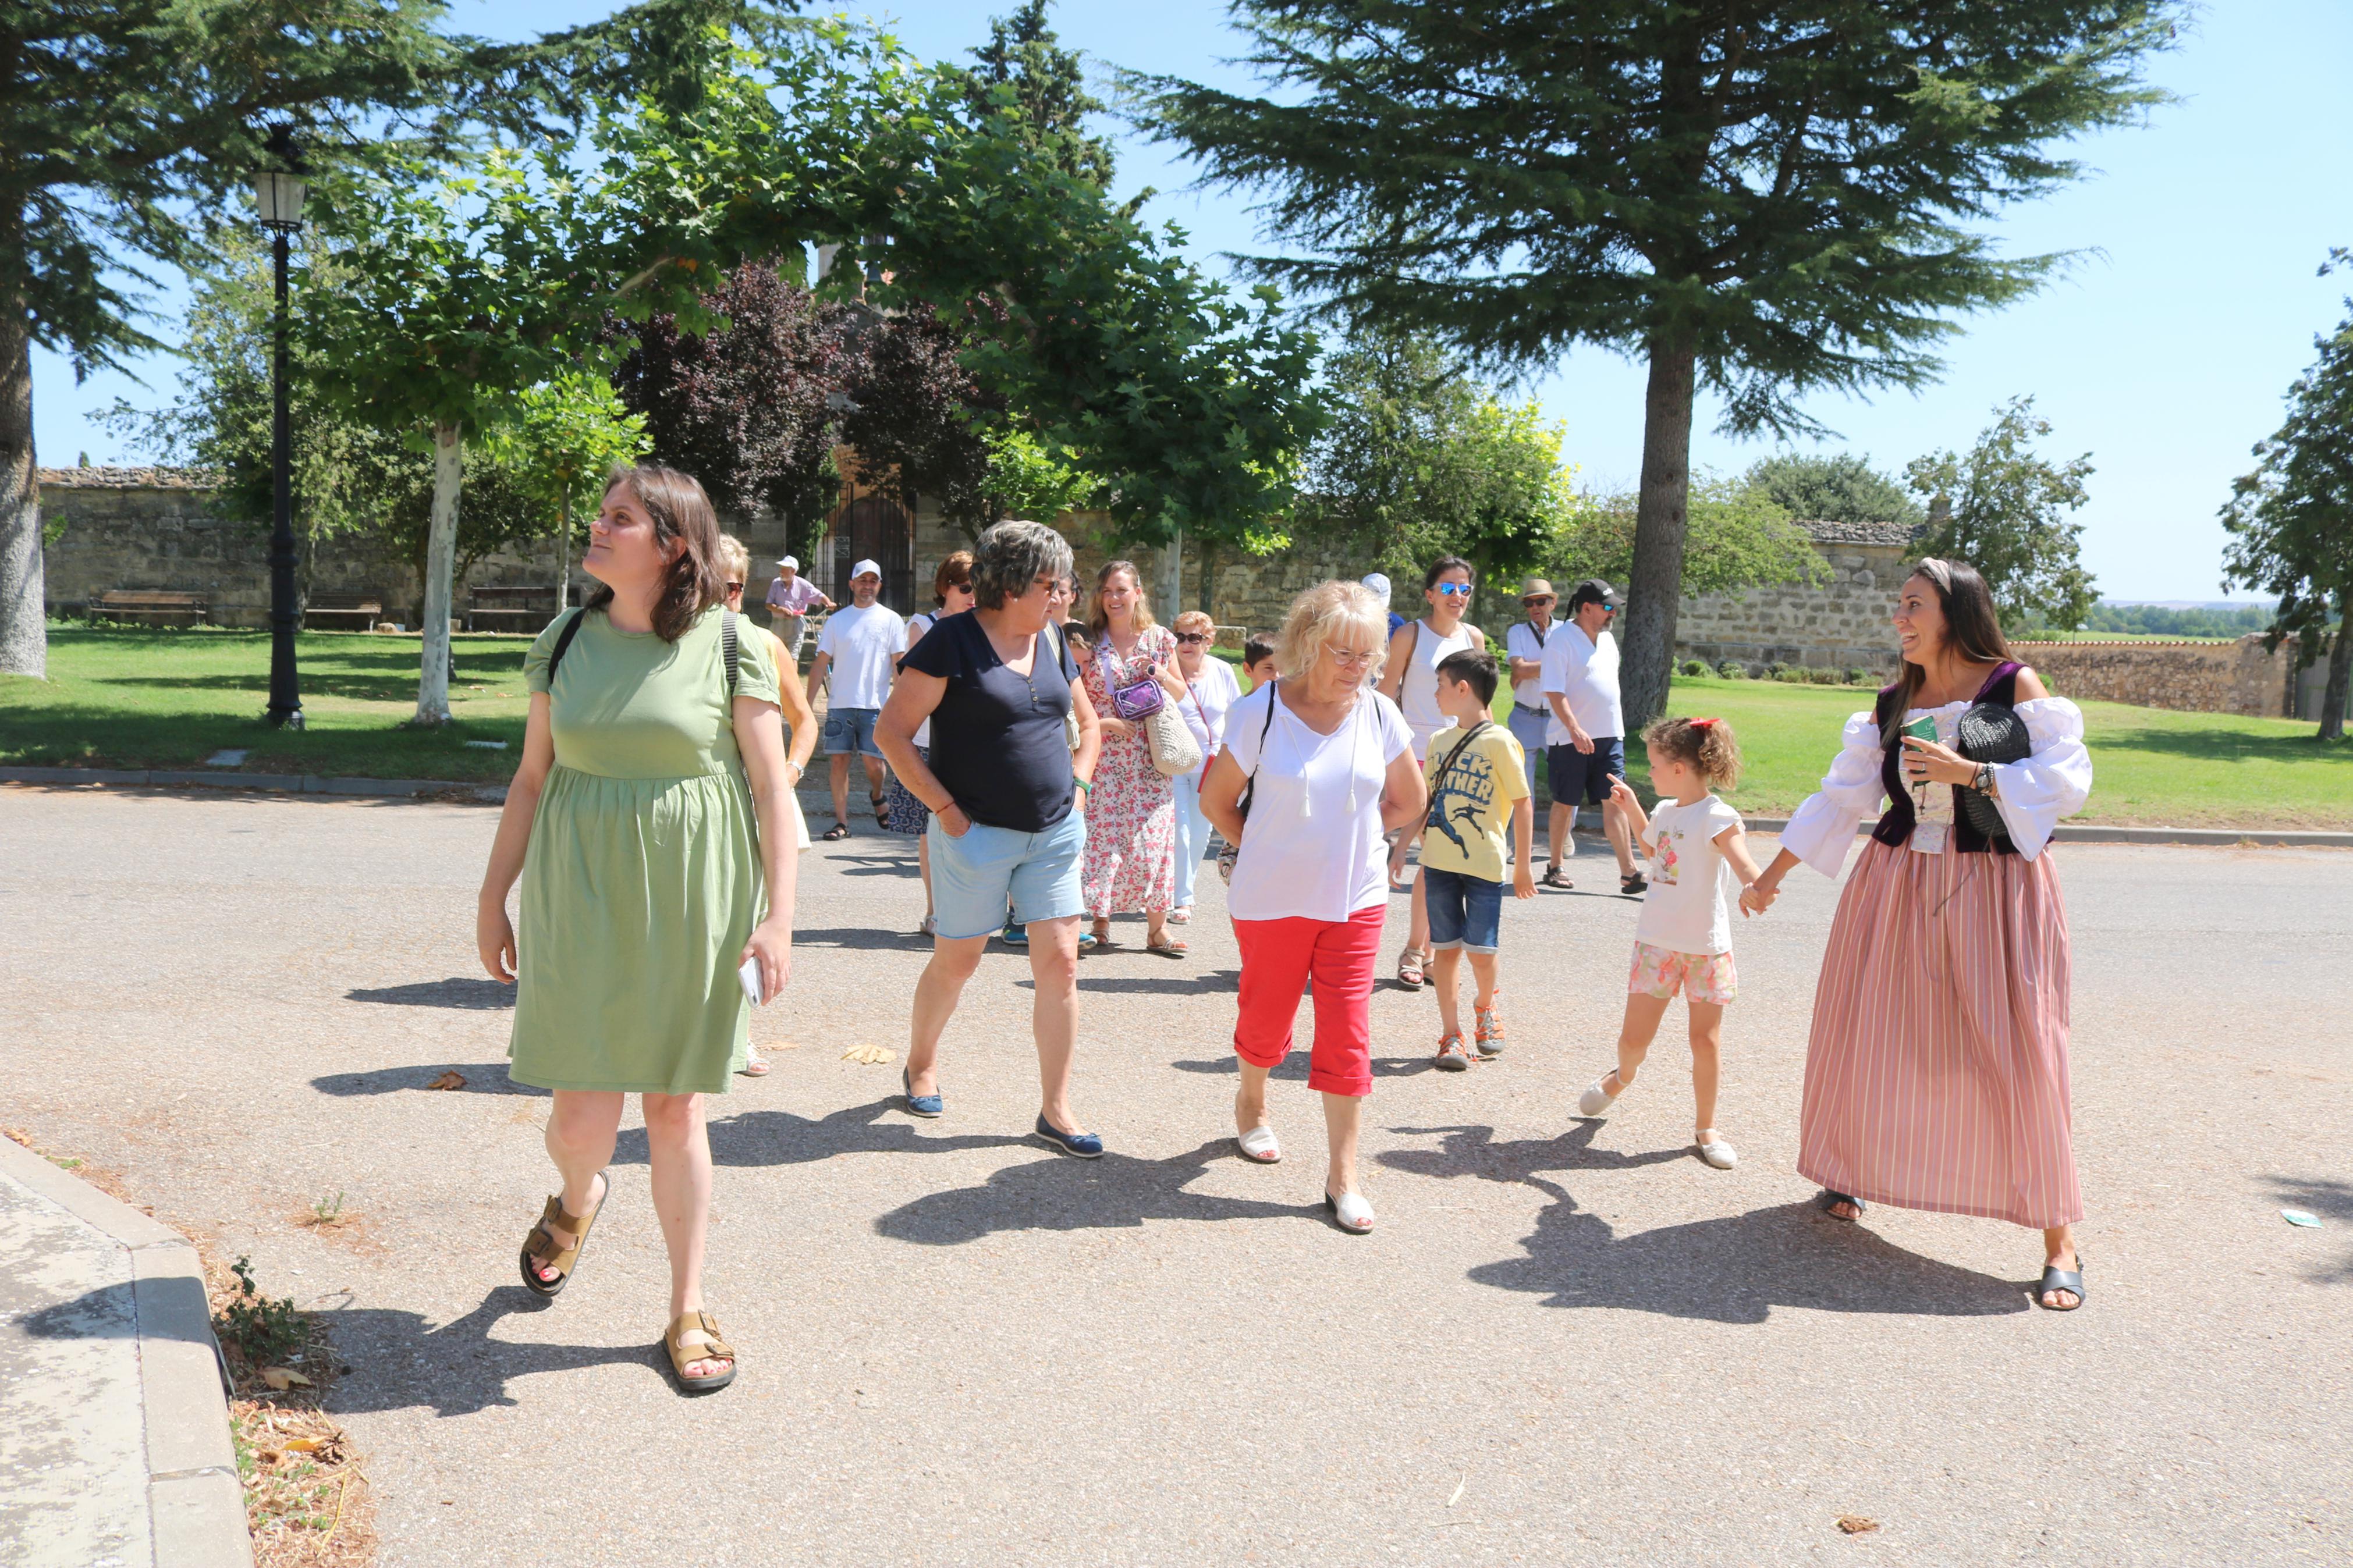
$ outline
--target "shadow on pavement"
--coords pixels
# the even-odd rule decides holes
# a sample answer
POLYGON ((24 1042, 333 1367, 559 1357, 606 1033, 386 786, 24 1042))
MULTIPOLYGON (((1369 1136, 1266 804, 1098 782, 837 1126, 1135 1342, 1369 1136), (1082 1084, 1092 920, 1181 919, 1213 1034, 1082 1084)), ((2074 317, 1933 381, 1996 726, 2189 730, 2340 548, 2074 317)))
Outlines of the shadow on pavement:
POLYGON ((408 1090, 512 1095, 550 1098, 550 1090, 514 1082, 509 1075, 509 1062, 501 1060, 489 1063, 454 1064, 448 1068, 428 1066, 401 1067, 367 1071, 326 1075, 311 1080, 313 1089, 338 1097, 386 1094, 408 1090), (430 1087, 444 1070, 456 1070, 466 1081, 458 1090, 431 1090, 430 1087))
POLYGON ((904 932, 867 928, 796 930, 793 939, 796 947, 807 946, 857 951, 900 951, 930 952, 934 939, 910 931, 904 932))
MULTIPOLYGON (((2271 1178, 2274 1198, 2284 1207, 2299 1208, 2336 1223, 2353 1223, 2353 1181, 2319 1176, 2306 1178, 2271 1178)), ((2353 1284, 2353 1255, 2348 1255, 2333 1268, 2323 1267, 2304 1276, 2312 1283, 2353 1284)))
POLYGON ((388 1411, 429 1405, 440 1416, 471 1415, 489 1407, 519 1403, 506 1389, 510 1380, 537 1373, 571 1372, 599 1365, 642 1363, 649 1378, 666 1382, 658 1330, 642 1345, 587 1346, 493 1340, 491 1333, 505 1316, 534 1313, 543 1304, 519 1284, 495 1288, 475 1310, 438 1328, 427 1329, 417 1313, 386 1309, 350 1308, 326 1312, 339 1358, 357 1370, 337 1381, 331 1396, 336 1413, 388 1411))
MULTIPOLYGON (((1078 975, 1082 993, 1200 995, 1234 993, 1238 980, 1238 971, 1205 971, 1188 974, 1181 972, 1150 976, 1103 973, 1099 966, 1108 962, 1111 955, 1089 955, 1082 963, 1078 975)), ((1017 988, 1034 989, 1034 980, 1017 981, 1017 988)), ((1155 965, 1167 964, 1170 961, 1154 957, 1155 965)))
MULTIPOLYGON (((713 1165, 731 1167, 775 1167, 814 1163, 837 1155, 856 1153, 912 1154, 1019 1146, 1027 1141, 1016 1134, 923 1135, 903 1114, 883 1119, 888 1113, 904 1110, 902 1097, 896 1093, 866 1105, 845 1108, 814 1120, 778 1110, 752 1110, 708 1122, 713 1165)), ((642 1125, 624 1128, 617 1137, 614 1163, 640 1166, 649 1163, 647 1134, 642 1125)))
POLYGON ((388 987, 354 989, 345 993, 346 1000, 396 1005, 440 1007, 466 1010, 505 1010, 513 1007, 517 990, 513 985, 484 977, 453 977, 444 981, 414 983, 388 987))
POLYGON ((1183 1190, 1218 1157, 1240 1162, 1232 1139, 1220 1137, 1183 1154, 1152 1162, 1108 1152, 1101 1160, 1081 1163, 1052 1153, 1039 1142, 1038 1160, 1000 1169, 982 1185, 933 1193, 882 1215, 874 1223, 878 1235, 930 1247, 961 1245, 1000 1232, 1139 1227, 1149 1220, 1218 1221, 1241 1219, 1325 1220, 1323 1207, 1203 1195, 1183 1190))
MULTIPOLYGON (((1370 1058, 1370 1072, 1375 1079, 1415 1076, 1434 1070, 1433 1058, 1423 1057, 1376 1058, 1370 1058)), ((1298 1044, 1269 1075, 1276 1080, 1303 1080, 1309 1076, 1311 1053, 1306 1046, 1298 1044)), ((1238 1058, 1231 1055, 1202 1060, 1182 1060, 1170 1063, 1176 1070, 1197 1074, 1230 1075, 1238 1074, 1238 1058)))

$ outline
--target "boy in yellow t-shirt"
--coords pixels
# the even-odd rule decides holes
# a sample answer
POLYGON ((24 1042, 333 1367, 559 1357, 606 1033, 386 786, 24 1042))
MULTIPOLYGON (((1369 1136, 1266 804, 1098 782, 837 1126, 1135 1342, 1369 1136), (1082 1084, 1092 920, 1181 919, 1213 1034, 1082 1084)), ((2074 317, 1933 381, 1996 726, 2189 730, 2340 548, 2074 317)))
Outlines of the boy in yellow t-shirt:
POLYGON ((1505 857, 1511 854, 1514 892, 1519 900, 1535 897, 1532 855, 1533 805, 1519 742, 1489 716, 1500 675, 1495 658, 1481 649, 1461 649, 1436 666, 1438 706, 1455 724, 1432 735, 1424 769, 1430 805, 1419 860, 1430 923, 1433 982, 1441 1013, 1441 1037, 1435 1064, 1440 1070, 1464 1071, 1473 1060, 1460 1031, 1457 984, 1462 953, 1467 950, 1475 983, 1476 1060, 1502 1055, 1506 1033, 1497 1007, 1497 954, 1505 857))

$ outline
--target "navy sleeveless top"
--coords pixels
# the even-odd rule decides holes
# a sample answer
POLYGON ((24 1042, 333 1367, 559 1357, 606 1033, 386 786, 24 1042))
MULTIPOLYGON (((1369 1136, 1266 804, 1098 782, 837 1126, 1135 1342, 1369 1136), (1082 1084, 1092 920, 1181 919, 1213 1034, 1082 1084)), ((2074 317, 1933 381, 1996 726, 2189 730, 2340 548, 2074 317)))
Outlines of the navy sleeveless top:
MULTIPOLYGON (((1900 744, 1883 750, 1882 781, 1890 803, 1870 836, 1876 841, 1893 847, 1905 846, 1917 825, 1910 784, 1903 775, 1900 744)), ((1967 814, 1959 808, 1958 791, 1965 786, 1950 785, 1956 795, 1949 846, 1961 853, 2018 853, 2008 838, 1989 839, 1969 824, 1967 814)), ((2015 661, 2003 661, 1991 671, 1973 700, 2014 708, 2016 679, 2023 666, 2015 661)), ((1874 706, 1874 720, 1883 735, 1895 703, 1901 700, 1897 685, 1881 689, 1874 706)))

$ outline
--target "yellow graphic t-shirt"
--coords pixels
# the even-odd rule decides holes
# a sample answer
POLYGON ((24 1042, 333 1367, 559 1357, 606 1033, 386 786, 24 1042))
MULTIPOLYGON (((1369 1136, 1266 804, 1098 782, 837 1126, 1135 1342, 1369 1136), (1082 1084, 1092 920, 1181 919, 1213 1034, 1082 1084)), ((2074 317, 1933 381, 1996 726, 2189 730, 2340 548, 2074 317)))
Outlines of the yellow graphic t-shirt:
POLYGON ((1443 730, 1431 736, 1424 772, 1430 802, 1420 853, 1421 866, 1495 882, 1507 881, 1510 860, 1507 833, 1514 803, 1529 795, 1521 745, 1506 728, 1490 722, 1465 742, 1461 729, 1443 730))

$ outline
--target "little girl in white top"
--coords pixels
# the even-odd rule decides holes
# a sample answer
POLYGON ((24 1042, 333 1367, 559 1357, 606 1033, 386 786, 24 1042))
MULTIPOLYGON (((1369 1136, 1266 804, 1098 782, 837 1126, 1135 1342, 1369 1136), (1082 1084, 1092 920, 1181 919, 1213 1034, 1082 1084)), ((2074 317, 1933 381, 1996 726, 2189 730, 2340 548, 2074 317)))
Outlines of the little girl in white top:
POLYGON ((1744 824, 1736 812, 1710 791, 1736 784, 1741 759, 1730 725, 1718 718, 1657 720, 1643 731, 1652 784, 1662 797, 1654 816, 1647 817, 1630 786, 1612 775, 1612 799, 1627 815, 1650 861, 1649 884, 1637 929, 1617 1067, 1583 1092, 1578 1109, 1585 1118, 1603 1117, 1634 1080, 1670 1003, 1680 989, 1686 997, 1692 1049, 1697 1152, 1705 1163, 1720 1171, 1735 1168, 1737 1152, 1715 1129, 1723 1011, 1737 993, 1731 943, 1730 905, 1736 899, 1746 914, 1765 908, 1746 890, 1760 875, 1746 847, 1744 824))

